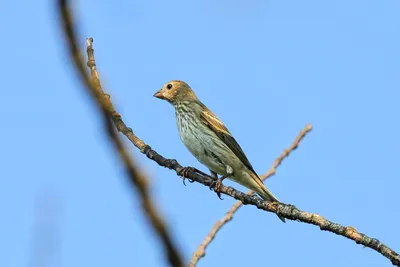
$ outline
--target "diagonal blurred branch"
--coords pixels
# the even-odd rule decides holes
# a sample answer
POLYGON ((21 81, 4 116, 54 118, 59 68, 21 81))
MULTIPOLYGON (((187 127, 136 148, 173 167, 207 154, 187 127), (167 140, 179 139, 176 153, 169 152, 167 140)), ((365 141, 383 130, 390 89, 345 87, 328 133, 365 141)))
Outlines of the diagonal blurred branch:
MULTIPOLYGON (((234 214, 241 208, 243 204, 241 201, 237 201, 225 215, 222 219, 216 222, 212 228, 209 233, 193 254, 190 262, 189 267, 194 267, 198 264, 199 260, 205 256, 208 245, 212 242, 216 235, 219 230, 227 223, 232 220, 234 214)), ((282 153, 274 162, 272 166, 269 171, 260 177, 263 181, 275 175, 277 167, 279 167, 285 158, 289 156, 291 152, 295 150, 304 137, 312 130, 311 124, 307 124, 300 132, 289 148, 285 149, 282 153)), ((251 189, 245 194, 250 195, 254 193, 251 189)))
MULTIPOLYGON (((115 110, 110 100, 109 95, 104 94, 101 88, 95 64, 92 45, 93 40, 91 38, 87 39, 88 66, 91 68, 93 83, 88 77, 83 69, 71 24, 69 10, 66 4, 66 0, 60 0, 60 11, 64 19, 64 28, 67 34, 70 48, 75 64, 79 71, 86 85, 91 89, 90 91, 96 98, 98 105, 107 116, 105 120, 110 134, 114 139, 115 134, 110 127, 108 117, 109 115, 118 131, 122 133, 144 154, 159 165, 174 170, 179 177, 183 167, 174 159, 169 159, 165 158, 159 154, 135 135, 132 130, 126 126, 121 117, 115 110)), ((272 212, 288 219, 318 226, 324 231, 328 231, 345 237, 357 243, 370 248, 378 252, 388 259, 395 265, 400 266, 400 255, 390 248, 378 240, 361 233, 352 227, 346 227, 328 220, 319 215, 299 210, 295 206, 282 203, 264 201, 257 197, 248 195, 233 188, 222 185, 220 189, 221 193, 228 195, 240 201, 246 205, 252 205, 265 211, 272 212)), ((160 226, 156 223, 152 226, 155 227, 168 251, 171 266, 182 266, 179 254, 173 245, 166 229, 159 217, 160 226)), ((147 192, 144 177, 136 174, 136 169, 129 165, 129 157, 122 156, 127 152, 115 144, 123 159, 128 172, 133 183, 140 191, 143 202, 147 195, 141 191, 147 192)), ((214 181, 212 177, 198 173, 191 169, 187 174, 187 178, 209 187, 214 181)), ((156 218, 153 218, 150 211, 147 211, 151 208, 144 205, 148 215, 153 223, 156 218)), ((115 140, 119 140, 117 136, 115 140)))
MULTIPOLYGON (((105 129, 115 149, 124 165, 127 174, 130 179, 131 185, 137 190, 141 200, 143 209, 152 226, 157 233, 163 244, 171 266, 178 267, 183 267, 183 260, 163 220, 156 209, 150 196, 147 179, 138 169, 119 137, 110 119, 118 115, 110 104, 109 100, 102 91, 98 76, 92 76, 92 80, 87 73, 77 45, 77 40, 74 28, 73 20, 67 0, 59 0, 59 10, 62 20, 62 24, 71 59, 75 65, 75 67, 87 91, 92 97, 103 119, 105 129)), ((87 41, 91 43, 92 39, 87 41)), ((92 66, 95 66, 93 61, 92 66)))

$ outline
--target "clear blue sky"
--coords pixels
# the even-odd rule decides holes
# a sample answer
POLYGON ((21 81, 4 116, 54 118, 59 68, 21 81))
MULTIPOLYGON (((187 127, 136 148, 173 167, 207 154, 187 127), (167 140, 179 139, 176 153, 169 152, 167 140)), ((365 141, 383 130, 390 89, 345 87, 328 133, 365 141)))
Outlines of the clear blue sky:
MULTIPOLYGON (((205 169, 192 157, 179 140, 172 106, 151 96, 167 81, 178 78, 189 83, 202 101, 222 119, 239 142, 257 171, 263 173, 306 123, 311 122, 315 129, 266 184, 282 201, 321 215, 377 238, 396 250, 400 251, 399 214, 400 86, 400 4, 399 0, 377 1, 230 1, 226 0, 212 1, 76 1, 83 52, 86 37, 93 36, 98 67, 105 88, 128 125, 163 156, 176 158, 183 164, 205 169)), ((164 257, 157 241, 141 214, 136 197, 129 188, 120 165, 106 139, 93 105, 81 89, 66 54, 53 1, 6 1, 0 4, 2 93, 0 137, 0 208, 1 212, 0 243, 0 266, 9 267, 31 266, 28 262, 55 256, 55 262, 45 266, 103 267, 114 266, 165 266, 164 257), (52 204, 49 219, 36 222, 46 208, 42 201, 52 204), (36 211, 38 197, 40 209, 36 211)), ((273 214, 261 212, 252 207, 245 207, 218 235, 199 266, 391 266, 390 262, 378 253, 315 227, 296 222, 281 223, 273 214)), ((221 218, 234 201, 228 197, 221 201, 203 185, 191 184, 185 187, 174 173, 148 160, 132 147, 136 157, 151 178, 153 194, 187 260, 215 222, 221 218)))

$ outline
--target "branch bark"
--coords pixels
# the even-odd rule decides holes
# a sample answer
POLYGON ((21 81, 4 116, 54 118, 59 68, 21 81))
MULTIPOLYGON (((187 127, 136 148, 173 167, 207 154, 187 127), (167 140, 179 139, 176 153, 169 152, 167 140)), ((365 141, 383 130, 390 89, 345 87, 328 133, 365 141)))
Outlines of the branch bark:
POLYGON ((94 59, 92 45, 93 39, 87 39, 87 46, 89 58, 88 65, 91 69, 92 77, 87 74, 77 43, 77 41, 72 14, 67 0, 59 0, 58 5, 59 11, 62 21, 62 26, 65 36, 66 43, 69 50, 70 58, 83 83, 87 93, 89 93, 94 101, 103 120, 104 125, 104 129, 108 136, 113 146, 125 168, 126 173, 133 188, 137 189, 141 202, 143 211, 155 231, 158 235, 164 247, 168 259, 171 266, 176 267, 182 267, 184 266, 181 254, 178 249, 162 218, 156 208, 151 198, 147 179, 139 170, 132 158, 123 144, 112 123, 111 119, 116 122, 115 118, 120 117, 113 107, 109 97, 104 94, 98 77, 94 59))
MULTIPOLYGON (((378 252, 391 261, 393 265, 400 266, 400 255, 383 243, 376 239, 359 232, 354 227, 348 226, 346 227, 328 220, 319 215, 297 209, 295 206, 282 203, 274 203, 263 200, 255 196, 248 195, 231 187, 222 185, 220 192, 242 202, 245 205, 252 205, 262 210, 278 214, 288 219, 318 226, 321 230, 326 231, 340 235, 352 240, 358 244, 368 247, 378 252)), ((118 131, 124 134, 132 143, 136 147, 145 155, 150 159, 154 161, 161 166, 175 171, 179 177, 183 167, 174 159, 165 158, 154 150, 148 145, 134 134, 131 128, 127 127, 123 121, 121 116, 113 109, 109 95, 103 94, 112 115, 112 119, 118 131)), ((192 170, 187 173, 188 178, 194 181, 202 184, 208 187, 212 184, 213 178, 207 175, 202 175, 192 170)), ((94 60, 93 49, 91 45, 91 38, 89 38, 88 46, 87 50, 88 54, 88 65, 93 64, 95 67, 94 60)), ((98 80, 98 73, 92 69, 92 73, 98 80)))
MULTIPOLYGON (((148 195, 146 180, 142 175, 138 173, 129 156, 118 137, 111 126, 109 118, 111 119, 118 131, 124 134, 141 152, 161 166, 168 168, 175 171, 179 175, 182 170, 182 166, 174 159, 169 159, 165 158, 159 154, 134 134, 131 128, 127 127, 123 121, 120 114, 116 112, 110 100, 109 95, 104 94, 99 81, 95 63, 92 45, 93 39, 87 39, 88 66, 91 70, 92 76, 92 81, 88 76, 84 70, 77 45, 69 8, 67 4, 67 0, 59 0, 59 10, 63 20, 63 28, 66 34, 67 40, 67 44, 70 50, 71 57, 84 83, 95 100, 102 113, 109 135, 124 164, 132 183, 138 190, 142 199, 146 213, 160 237, 168 253, 169 262, 171 266, 183 266, 181 258, 161 218, 156 212, 148 195)), ((390 248, 378 240, 361 233, 352 227, 346 227, 328 220, 319 215, 299 210, 295 206, 281 203, 275 203, 261 200, 260 198, 246 194, 228 186, 221 186, 221 193, 228 195, 240 201, 246 205, 252 205, 262 210, 275 213, 290 220, 298 221, 319 226, 321 230, 331 232, 345 237, 354 241, 358 244, 368 247, 380 253, 391 261, 395 265, 400 266, 400 255, 390 248)), ((188 178, 209 187, 213 180, 210 176, 197 173, 192 170, 187 173, 188 178)))
MULTIPOLYGON (((222 219, 216 222, 212 228, 209 233, 193 254, 190 262, 189 267, 194 267, 198 265, 199 260, 205 256, 206 250, 209 245, 214 239, 218 231, 227 223, 232 220, 234 214, 241 208, 243 204, 241 201, 237 201, 225 215, 222 219)), ((276 174, 276 169, 280 166, 284 159, 290 155, 290 153, 296 149, 302 140, 312 129, 311 124, 307 124, 300 132, 289 148, 285 149, 282 153, 274 162, 272 166, 269 170, 270 171, 259 177, 264 181, 276 174)), ((245 195, 252 195, 254 192, 250 189, 245 195)))

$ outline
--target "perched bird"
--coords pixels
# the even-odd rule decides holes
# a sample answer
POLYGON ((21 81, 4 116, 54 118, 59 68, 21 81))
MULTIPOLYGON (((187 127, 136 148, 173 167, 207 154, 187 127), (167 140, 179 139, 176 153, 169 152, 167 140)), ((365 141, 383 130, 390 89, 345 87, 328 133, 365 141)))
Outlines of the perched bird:
MULTIPOLYGON (((165 84, 158 92, 154 94, 154 97, 168 101, 175 109, 177 125, 181 140, 191 153, 195 156, 198 161, 207 166, 216 182, 214 190, 218 193, 223 179, 228 178, 258 193, 263 199, 274 202, 280 202, 265 186, 254 170, 250 162, 237 142, 225 126, 197 97, 189 85, 182 81, 174 80, 165 84), (223 175, 218 180, 218 174, 223 175)), ((285 218, 278 216, 284 222, 285 218)))

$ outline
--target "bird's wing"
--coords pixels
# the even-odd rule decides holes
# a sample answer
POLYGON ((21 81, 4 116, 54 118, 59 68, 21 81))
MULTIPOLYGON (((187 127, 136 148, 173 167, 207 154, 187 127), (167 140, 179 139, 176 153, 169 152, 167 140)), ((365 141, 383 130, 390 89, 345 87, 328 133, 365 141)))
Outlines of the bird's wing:
POLYGON ((200 115, 200 118, 204 124, 216 134, 220 140, 222 140, 237 157, 241 160, 244 165, 258 177, 251 164, 240 146, 222 122, 207 108, 203 105, 202 111, 200 115))

